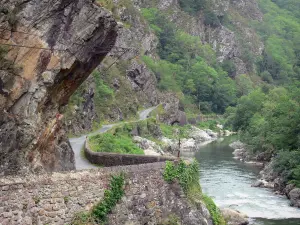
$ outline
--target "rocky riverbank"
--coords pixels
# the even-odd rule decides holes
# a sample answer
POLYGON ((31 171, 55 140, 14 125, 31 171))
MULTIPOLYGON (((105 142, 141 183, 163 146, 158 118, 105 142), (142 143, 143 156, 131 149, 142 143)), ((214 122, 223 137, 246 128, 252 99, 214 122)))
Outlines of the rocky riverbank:
POLYGON ((296 207, 300 208, 300 188, 298 188, 293 184, 287 184, 279 174, 274 171, 273 166, 273 158, 269 154, 263 153, 257 154, 253 154, 247 149, 247 145, 239 141, 237 141, 229 145, 234 149, 233 155, 235 159, 242 161, 248 164, 251 164, 255 166, 259 166, 262 169, 260 173, 260 179, 251 185, 254 187, 270 188, 277 194, 284 195, 291 201, 290 205, 296 207))
POLYGON ((174 136, 174 138, 170 138, 163 136, 158 137, 156 141, 149 140, 149 139, 138 136, 133 137, 134 142, 142 149, 143 149, 146 155, 172 155, 177 154, 179 148, 181 152, 196 152, 199 147, 209 143, 215 140, 219 137, 219 134, 209 129, 203 130, 193 126, 191 126, 188 131, 187 138, 181 138, 174 136))

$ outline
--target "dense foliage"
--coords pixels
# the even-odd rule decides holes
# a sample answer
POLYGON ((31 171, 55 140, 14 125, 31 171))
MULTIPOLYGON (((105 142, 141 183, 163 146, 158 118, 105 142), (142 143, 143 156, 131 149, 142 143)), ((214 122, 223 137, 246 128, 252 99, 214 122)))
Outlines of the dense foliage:
MULTIPOLYGON (((236 83, 228 76, 228 72, 223 69, 222 65, 217 62, 215 53, 209 45, 202 44, 199 37, 192 36, 176 28, 174 24, 167 19, 161 12, 153 8, 142 10, 144 16, 149 22, 159 39, 159 43, 158 52, 162 60, 155 61, 149 57, 142 58, 148 66, 153 70, 159 82, 159 88, 162 90, 167 90, 179 93, 183 93, 186 101, 190 100, 199 107, 204 112, 210 112, 223 113, 226 107, 235 104, 236 98, 236 83)), ((231 73, 234 69, 227 63, 224 67, 231 73)))
POLYGON ((299 2, 291 0, 288 1, 278 0, 273 1, 269 0, 260 0, 259 2, 263 12, 264 12, 264 18, 263 22, 256 23, 255 26, 262 38, 265 44, 265 49, 262 58, 259 60, 258 67, 260 74, 272 82, 272 80, 277 84, 286 83, 300 78, 300 25, 299 6, 299 2))
POLYGON ((299 2, 291 0, 286 1, 280 0, 260 0, 259 2, 264 14, 264 19, 262 23, 254 23, 254 26, 261 36, 265 44, 265 49, 262 57, 258 61, 258 71, 263 81, 272 85, 264 85, 258 89, 248 85, 241 89, 240 97, 236 108, 230 107, 226 110, 227 124, 237 131, 241 131, 241 139, 248 144, 254 153, 264 152, 267 157, 276 157, 273 166, 274 170, 280 174, 284 178, 286 182, 291 182, 300 186, 300 103, 299 97, 300 95, 300 38, 300 31, 299 2))
POLYGON ((194 14, 201 10, 206 9, 209 5, 209 1, 207 0, 179 0, 180 7, 185 11, 190 13, 193 14, 194 14))
POLYGON ((254 153, 260 152, 264 152, 271 157, 272 155, 277 157, 274 168, 288 180, 295 180, 297 175, 296 171, 292 171, 300 164, 300 157, 293 157, 300 154, 300 110, 299 99, 300 89, 296 88, 289 88, 288 90, 282 87, 278 87, 273 89, 266 93, 259 89, 254 91, 247 96, 244 96, 239 100, 236 108, 229 108, 227 111, 228 124, 230 124, 234 130, 238 130, 242 131, 241 139, 251 146, 254 153))

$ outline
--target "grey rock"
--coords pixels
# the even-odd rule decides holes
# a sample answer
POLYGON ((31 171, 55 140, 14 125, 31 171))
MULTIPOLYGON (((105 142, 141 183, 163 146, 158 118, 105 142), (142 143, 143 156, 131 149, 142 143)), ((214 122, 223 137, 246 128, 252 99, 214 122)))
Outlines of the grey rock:
POLYGON ((228 221, 227 225, 245 225, 249 224, 248 216, 236 210, 228 209, 229 208, 225 208, 220 210, 225 220, 228 221))
POLYGON ((291 206, 297 207, 300 208, 300 190, 299 188, 295 188, 291 190, 288 194, 288 196, 291 202, 291 206))

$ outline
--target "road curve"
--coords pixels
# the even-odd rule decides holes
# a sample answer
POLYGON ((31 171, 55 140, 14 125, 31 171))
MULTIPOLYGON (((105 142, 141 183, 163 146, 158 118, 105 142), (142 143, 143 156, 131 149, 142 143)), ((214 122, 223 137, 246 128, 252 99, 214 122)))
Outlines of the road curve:
MULTIPOLYGON (((101 133, 104 133, 110 129, 117 124, 108 124, 110 125, 105 125, 103 126, 98 130, 87 135, 84 135, 80 137, 76 138, 70 138, 69 140, 74 153, 76 170, 80 170, 87 169, 96 168, 96 166, 90 163, 86 158, 82 157, 81 150, 83 149, 86 138, 89 136, 101 133)), ((144 110, 140 112, 139 113, 139 121, 144 120, 146 120, 149 115, 156 107, 156 106, 144 110)))

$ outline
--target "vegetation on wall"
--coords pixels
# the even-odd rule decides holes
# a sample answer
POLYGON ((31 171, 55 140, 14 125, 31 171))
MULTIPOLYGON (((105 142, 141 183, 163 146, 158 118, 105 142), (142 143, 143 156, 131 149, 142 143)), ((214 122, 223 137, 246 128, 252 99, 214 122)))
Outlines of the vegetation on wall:
POLYGON ((100 202, 94 207, 92 211, 92 215, 98 223, 102 222, 106 222, 107 214, 111 212, 111 211, 121 199, 124 194, 125 177, 124 173, 116 176, 112 176, 109 187, 109 189, 104 192, 104 197, 101 202, 100 202))
POLYGON ((104 196, 102 200, 94 206, 91 212, 85 212, 77 214, 73 220, 71 224, 74 225, 98 224, 105 224, 107 221, 107 216, 116 205, 121 199, 122 198, 124 194, 125 176, 124 174, 120 174, 118 175, 112 176, 110 182, 109 187, 108 189, 104 191, 104 196))
POLYGON ((166 162, 166 166, 163 174, 165 181, 170 182, 168 183, 178 181, 182 188, 184 192, 192 203, 194 203, 199 200, 204 202, 210 213, 211 214, 214 225, 227 225, 220 211, 211 198, 203 194, 199 182, 199 176, 200 178, 199 169, 199 163, 195 159, 190 165, 182 160, 176 163, 170 161, 166 162))

